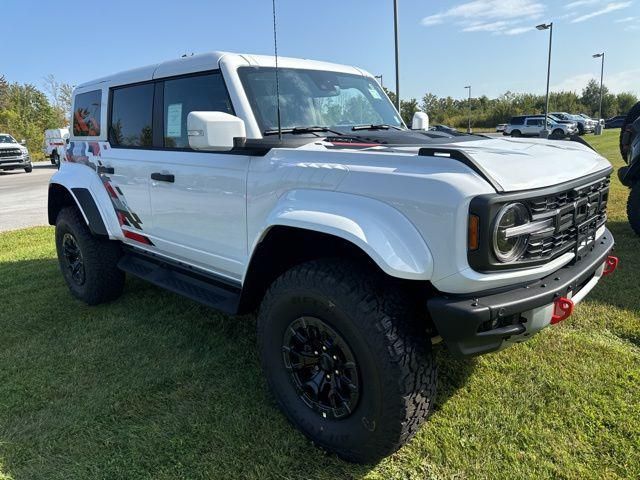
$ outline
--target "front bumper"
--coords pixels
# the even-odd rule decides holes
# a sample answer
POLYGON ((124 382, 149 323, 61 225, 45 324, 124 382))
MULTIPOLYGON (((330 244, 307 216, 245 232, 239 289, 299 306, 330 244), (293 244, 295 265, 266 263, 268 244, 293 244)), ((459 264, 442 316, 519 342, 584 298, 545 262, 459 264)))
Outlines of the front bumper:
POLYGON ((25 156, 27 157, 22 158, 0 159, 0 171, 5 170, 20 169, 25 168, 31 165, 31 161, 29 156, 25 156))
POLYGON ((539 280, 495 293, 472 296, 442 295, 431 298, 427 303, 428 311, 440 335, 453 355, 467 357, 495 351, 515 343, 527 340, 543 328, 550 324, 554 308, 554 301, 562 297, 573 298, 574 303, 578 304, 597 283, 602 275, 605 262, 614 246, 614 240, 608 229, 596 242, 590 254, 576 263, 566 266, 539 280))

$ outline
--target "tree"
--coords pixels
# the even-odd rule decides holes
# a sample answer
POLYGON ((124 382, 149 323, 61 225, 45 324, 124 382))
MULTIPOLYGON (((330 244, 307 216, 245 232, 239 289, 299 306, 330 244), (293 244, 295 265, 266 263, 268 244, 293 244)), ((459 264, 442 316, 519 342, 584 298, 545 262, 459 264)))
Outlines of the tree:
POLYGON ((629 92, 619 93, 616 97, 617 109, 617 113, 622 115, 628 113, 634 105, 638 102, 638 98, 633 94, 629 92))
POLYGON ((57 110, 61 117, 65 119, 67 125, 70 123, 73 86, 66 83, 57 81, 53 74, 50 74, 44 77, 45 89, 51 100, 53 108, 57 110))
POLYGON ((417 99, 413 98, 407 101, 403 100, 401 102, 401 115, 406 125, 411 126, 413 117, 416 112, 420 110, 419 108, 417 99))
MULTIPOLYGON (((591 79, 587 84, 582 91, 581 102, 587 109, 590 116, 597 116, 599 111, 600 99, 600 83, 594 79, 591 79)), ((604 84, 602 89, 603 97, 603 117, 607 117, 604 114, 605 110, 604 105, 604 99, 609 93, 608 88, 604 84)))

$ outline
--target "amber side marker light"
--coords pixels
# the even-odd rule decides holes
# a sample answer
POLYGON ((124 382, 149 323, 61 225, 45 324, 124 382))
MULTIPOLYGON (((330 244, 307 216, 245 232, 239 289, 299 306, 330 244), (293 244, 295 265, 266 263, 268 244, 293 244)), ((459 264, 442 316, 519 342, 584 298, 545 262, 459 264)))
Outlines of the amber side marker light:
POLYGON ((475 215, 469 215, 468 228, 468 249, 471 251, 477 250, 479 247, 479 217, 475 215))

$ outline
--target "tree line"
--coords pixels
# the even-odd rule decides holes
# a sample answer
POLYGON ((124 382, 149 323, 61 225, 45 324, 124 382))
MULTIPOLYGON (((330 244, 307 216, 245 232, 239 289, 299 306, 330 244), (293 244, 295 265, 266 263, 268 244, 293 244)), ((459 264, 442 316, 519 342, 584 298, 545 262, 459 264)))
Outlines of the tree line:
MULTIPOLYGON (((421 110, 429 114, 431 124, 443 124, 459 128, 466 128, 470 113, 472 127, 481 128, 492 128, 501 123, 507 123, 512 116, 519 115, 544 113, 546 96, 524 93, 514 93, 509 91, 492 100, 485 95, 470 99, 455 99, 451 97, 439 97, 431 93, 425 94, 419 102, 416 98, 401 101, 401 114, 404 121, 410 126, 414 112, 421 110)), ((550 93, 549 110, 573 113, 584 113, 594 118, 598 117, 600 97, 600 84, 592 78, 580 93, 566 91, 550 93)), ((611 93, 605 84, 603 88, 602 115, 603 118, 626 114, 639 99, 635 94, 626 92, 617 94, 611 93)), ((395 94, 384 88, 391 99, 395 104, 395 94)))
POLYGON ((24 139, 32 157, 37 159, 42 157, 42 148, 44 141, 44 130, 54 128, 60 128, 68 125, 70 112, 73 87, 65 83, 58 82, 52 74, 44 78, 44 92, 32 84, 9 83, 4 76, 0 75, 0 132, 10 134, 19 141, 24 139))

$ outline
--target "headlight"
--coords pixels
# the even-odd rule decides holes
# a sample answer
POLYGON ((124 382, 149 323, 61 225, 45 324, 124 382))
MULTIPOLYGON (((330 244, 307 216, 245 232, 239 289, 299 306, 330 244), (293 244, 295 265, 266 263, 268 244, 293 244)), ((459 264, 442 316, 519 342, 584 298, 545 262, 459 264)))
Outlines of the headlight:
POLYGON ((520 233, 517 227, 521 227, 529 224, 530 218, 527 208, 521 203, 514 203, 503 206, 496 218, 493 235, 493 247, 496 258, 501 262, 505 263, 513 261, 517 259, 525 252, 528 241, 528 232, 520 233))

